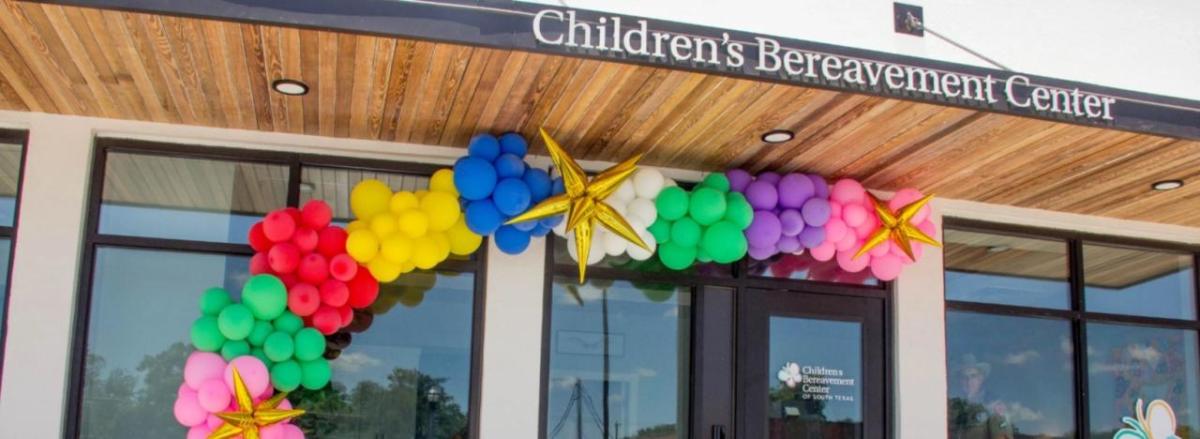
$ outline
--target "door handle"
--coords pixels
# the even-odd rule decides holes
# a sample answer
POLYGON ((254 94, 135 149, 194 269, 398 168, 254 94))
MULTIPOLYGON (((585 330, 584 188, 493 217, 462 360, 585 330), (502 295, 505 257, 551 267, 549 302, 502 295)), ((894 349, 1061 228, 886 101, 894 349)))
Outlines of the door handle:
POLYGON ((725 429, 725 425, 712 425, 711 430, 711 434, 710 439, 726 439, 725 429))

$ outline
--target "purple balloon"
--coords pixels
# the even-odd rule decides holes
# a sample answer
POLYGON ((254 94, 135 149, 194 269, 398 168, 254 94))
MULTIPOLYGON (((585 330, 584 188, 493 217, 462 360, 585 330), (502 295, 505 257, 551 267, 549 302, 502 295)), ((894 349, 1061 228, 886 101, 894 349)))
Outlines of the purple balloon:
POLYGON ((756 260, 765 260, 775 255, 777 251, 774 246, 768 247, 767 248, 750 246, 748 249, 748 253, 750 257, 756 260))
POLYGON ((801 212, 806 224, 819 227, 824 226, 829 220, 831 213, 831 206, 827 200, 819 198, 813 198, 804 203, 801 212))
POLYGON ((796 237, 783 236, 778 242, 776 247, 779 252, 784 253, 795 253, 803 249, 802 243, 796 237))
POLYGON ((725 172, 726 176, 730 183, 731 191, 738 192, 744 192, 747 186, 753 181, 753 177, 747 171, 740 169, 733 169, 725 172))
POLYGON ((829 187, 827 182, 824 177, 814 174, 809 174, 808 177, 812 180, 814 187, 815 192, 815 196, 822 198, 829 198, 829 187))
POLYGON ((775 208, 778 201, 778 191, 773 183, 763 181, 760 179, 749 184, 745 190, 745 195, 751 206, 758 210, 770 210, 775 208))
POLYGON ((774 172, 768 172, 770 171, 761 173, 756 177, 756 181, 761 181, 766 182, 772 184, 776 184, 780 181, 781 177, 780 175, 774 172))
POLYGON ((821 245, 825 239, 825 231, 823 227, 807 227, 798 235, 799 240, 803 246, 810 249, 821 245))
POLYGON ((813 197, 814 193, 814 189, 812 181, 806 175, 797 173, 791 173, 781 178, 778 184, 778 194, 780 208, 801 208, 807 200, 813 197))
POLYGON ((781 226, 779 218, 772 212, 759 210, 754 212, 754 216, 751 224, 745 231, 745 235, 750 246, 764 248, 774 248, 781 235, 781 226))
POLYGON ((805 227, 805 222, 800 211, 792 209, 787 209, 782 211, 778 214, 781 224, 783 236, 797 236, 805 227))

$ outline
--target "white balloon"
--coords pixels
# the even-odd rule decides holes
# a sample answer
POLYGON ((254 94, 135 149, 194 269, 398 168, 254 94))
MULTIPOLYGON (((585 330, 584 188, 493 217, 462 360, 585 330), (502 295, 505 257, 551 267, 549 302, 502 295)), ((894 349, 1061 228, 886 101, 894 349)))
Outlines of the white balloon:
POLYGON ((627 247, 629 246, 627 241, 619 235, 611 232, 606 232, 603 236, 602 244, 607 255, 612 256, 618 256, 625 252, 627 247))
POLYGON ((628 209, 628 205, 629 201, 623 201, 625 202, 617 201, 610 201, 606 203, 611 207, 622 217, 627 219, 628 209))
POLYGON ((653 224, 657 217, 657 210, 654 202, 650 199, 639 196, 628 204, 628 212, 632 218, 637 220, 642 224, 653 224))
POLYGON ((639 168, 632 177, 635 191, 638 197, 648 199, 655 199, 664 185, 664 177, 659 171, 651 168, 639 168))
POLYGON ((625 204, 632 200, 636 195, 633 183, 630 179, 627 179, 621 183, 615 191, 605 200, 611 204, 625 204))
POLYGON ((566 218, 562 219, 556 226, 552 228, 553 233, 561 237, 567 237, 567 232, 566 228, 567 222, 566 218))
MULTIPOLYGON (((602 236, 593 236, 593 240, 589 252, 588 265, 593 265, 601 261, 605 255, 602 243, 602 236)), ((579 260, 576 248, 576 242, 575 235, 572 233, 567 239, 567 245, 568 253, 574 261, 578 261, 579 260)))
POLYGON ((646 250, 638 246, 630 243, 627 247, 627 252, 632 259, 640 261, 649 259, 653 254, 657 247, 656 240, 650 232, 644 228, 638 228, 638 234, 650 249, 646 250))
POLYGON ((668 177, 664 177, 665 179, 663 186, 664 188, 669 187, 678 186, 678 183, 674 180, 668 177))

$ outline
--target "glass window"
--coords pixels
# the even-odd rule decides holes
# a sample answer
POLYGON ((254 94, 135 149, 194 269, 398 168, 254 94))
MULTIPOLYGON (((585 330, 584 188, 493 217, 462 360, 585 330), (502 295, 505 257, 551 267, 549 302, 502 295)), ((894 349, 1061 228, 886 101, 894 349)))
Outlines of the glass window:
POLYGON ((1083 260, 1087 311, 1182 319, 1196 319, 1194 260, 1189 254, 1142 250, 1089 244, 1083 246, 1083 260))
POLYGON ((766 374, 769 389, 768 430, 772 438, 790 438, 817 437, 832 439, 863 437, 863 422, 862 323, 856 322, 776 316, 770 316, 769 321, 769 366, 778 369, 766 374))
POLYGON ((944 232, 945 288, 947 300, 954 300, 1058 309, 1067 309, 1070 305, 1069 269, 1066 242, 1061 240, 1037 239, 946 228, 944 232))
POLYGON ((835 259, 823 262, 813 259, 808 252, 799 255, 789 254, 777 255, 767 260, 759 261, 752 259, 748 261, 749 267, 749 275, 782 279, 805 280, 861 285, 880 285, 879 281, 873 277, 869 269, 865 269, 855 273, 850 273, 841 269, 835 259))
POLYGON ((23 145, 19 144, 0 142, 0 227, 12 227, 15 220, 16 200, 20 178, 20 173, 23 145))
POLYGON ((549 381, 544 384, 547 393, 545 430, 548 437, 595 438, 688 438, 691 296, 688 289, 666 285, 604 280, 593 277, 581 286, 570 278, 554 278, 550 315, 549 381))
POLYGON ((1035 438, 1073 438, 1075 429, 1072 343, 1070 325, 1068 320, 993 315, 955 311, 948 311, 946 324, 949 371, 949 415, 951 439, 968 439, 981 438, 996 439, 1022 437, 1035 438))
MULTIPOLYGON (((1193 330, 1160 328, 1102 323, 1089 323, 1087 327, 1089 388, 1091 433, 1093 438, 1113 438, 1118 429, 1129 427, 1121 421, 1126 417, 1138 419, 1135 409, 1138 400, 1142 400, 1145 406, 1156 400, 1164 400, 1173 410, 1176 424, 1175 431, 1155 432, 1154 438, 1169 438, 1171 434, 1188 439, 1200 431, 1200 362, 1197 351, 1197 333, 1193 330)), ((1163 425, 1166 417, 1160 414, 1147 419, 1147 423, 1156 426, 1163 425)))
MULTIPOLYGON (((6 270, 9 266, 11 254, 11 238, 0 238, 0 269, 6 270)), ((0 318, 4 318, 7 302, 8 280, 8 275, 0 276, 0 318)), ((0 323, 0 341, 4 341, 4 325, 0 323)), ((0 351, 2 351, 2 346, 0 346, 0 351)))
POLYGON ((106 159, 99 231, 104 234, 239 243, 245 243, 250 226, 268 212, 286 204, 289 171, 287 165, 277 164, 245 163, 218 160, 109 152, 106 159))

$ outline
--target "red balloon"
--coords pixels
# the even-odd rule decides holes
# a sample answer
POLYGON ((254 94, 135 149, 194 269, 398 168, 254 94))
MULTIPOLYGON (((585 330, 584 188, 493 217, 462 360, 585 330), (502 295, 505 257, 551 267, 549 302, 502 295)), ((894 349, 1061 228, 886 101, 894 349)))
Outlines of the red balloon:
POLYGON ((340 329, 342 320, 341 316, 337 308, 322 305, 311 315, 311 326, 323 334, 328 335, 332 334, 340 329))
POLYGON ((315 230, 319 230, 329 225, 332 219, 332 211, 329 205, 321 200, 311 200, 301 208, 302 223, 315 230))
POLYGON ((299 249, 293 244, 289 242, 284 242, 276 245, 268 252, 268 261, 271 268, 277 273, 293 273, 299 264, 301 258, 299 249))
POLYGON ((346 284, 340 281, 332 279, 328 279, 320 284, 319 288, 321 296, 322 303, 334 307, 340 307, 345 306, 349 298, 350 292, 346 284))
POLYGON ((321 303, 320 293, 316 287, 310 284, 304 283, 298 283, 289 288, 287 303, 288 309, 298 316, 308 316, 313 314, 320 307, 321 303))
POLYGON ((347 237, 347 233, 342 228, 334 226, 329 226, 320 230, 318 237, 317 251, 328 258, 331 258, 339 254, 345 253, 345 246, 347 237))
POLYGON ((293 273, 276 273, 275 276, 281 280, 284 284, 286 288, 290 288, 299 282, 297 276, 293 273))
POLYGON ((341 327, 345 327, 349 325, 353 320, 354 316, 353 310, 350 306, 346 305, 339 308, 338 309, 341 319, 341 327))
POLYGON ((305 227, 298 227, 290 241, 300 249, 302 253, 310 253, 316 249, 318 242, 318 234, 312 229, 305 227))
POLYGON ((261 252, 256 252, 249 261, 249 270, 252 275, 263 274, 271 274, 273 273, 269 264, 267 253, 261 252))
POLYGON ((348 254, 342 253, 332 257, 329 261, 329 275, 333 278, 344 282, 348 282, 356 276, 358 269, 358 263, 351 258, 348 254))
POLYGON ((267 214, 262 223, 263 225, 262 229, 264 234, 269 240, 277 243, 286 241, 290 239, 296 230, 296 223, 295 219, 284 211, 277 210, 267 214))
POLYGON ((347 282, 350 294, 348 302, 351 307, 359 309, 369 306, 375 301, 379 293, 379 284, 370 274, 366 268, 360 266, 354 278, 347 282))
POLYGON ((256 252, 264 252, 269 251, 273 243, 264 233, 264 226, 262 220, 254 224, 250 229, 248 233, 248 243, 256 252))
POLYGON ((284 213, 288 214, 293 220, 296 225, 298 226, 302 224, 302 217, 301 213, 299 209, 295 207, 287 207, 283 209, 284 213))
POLYGON ((328 269, 328 263, 325 257, 317 253, 309 253, 300 260, 296 273, 301 281, 315 285, 319 285, 327 279, 329 274, 328 269))

